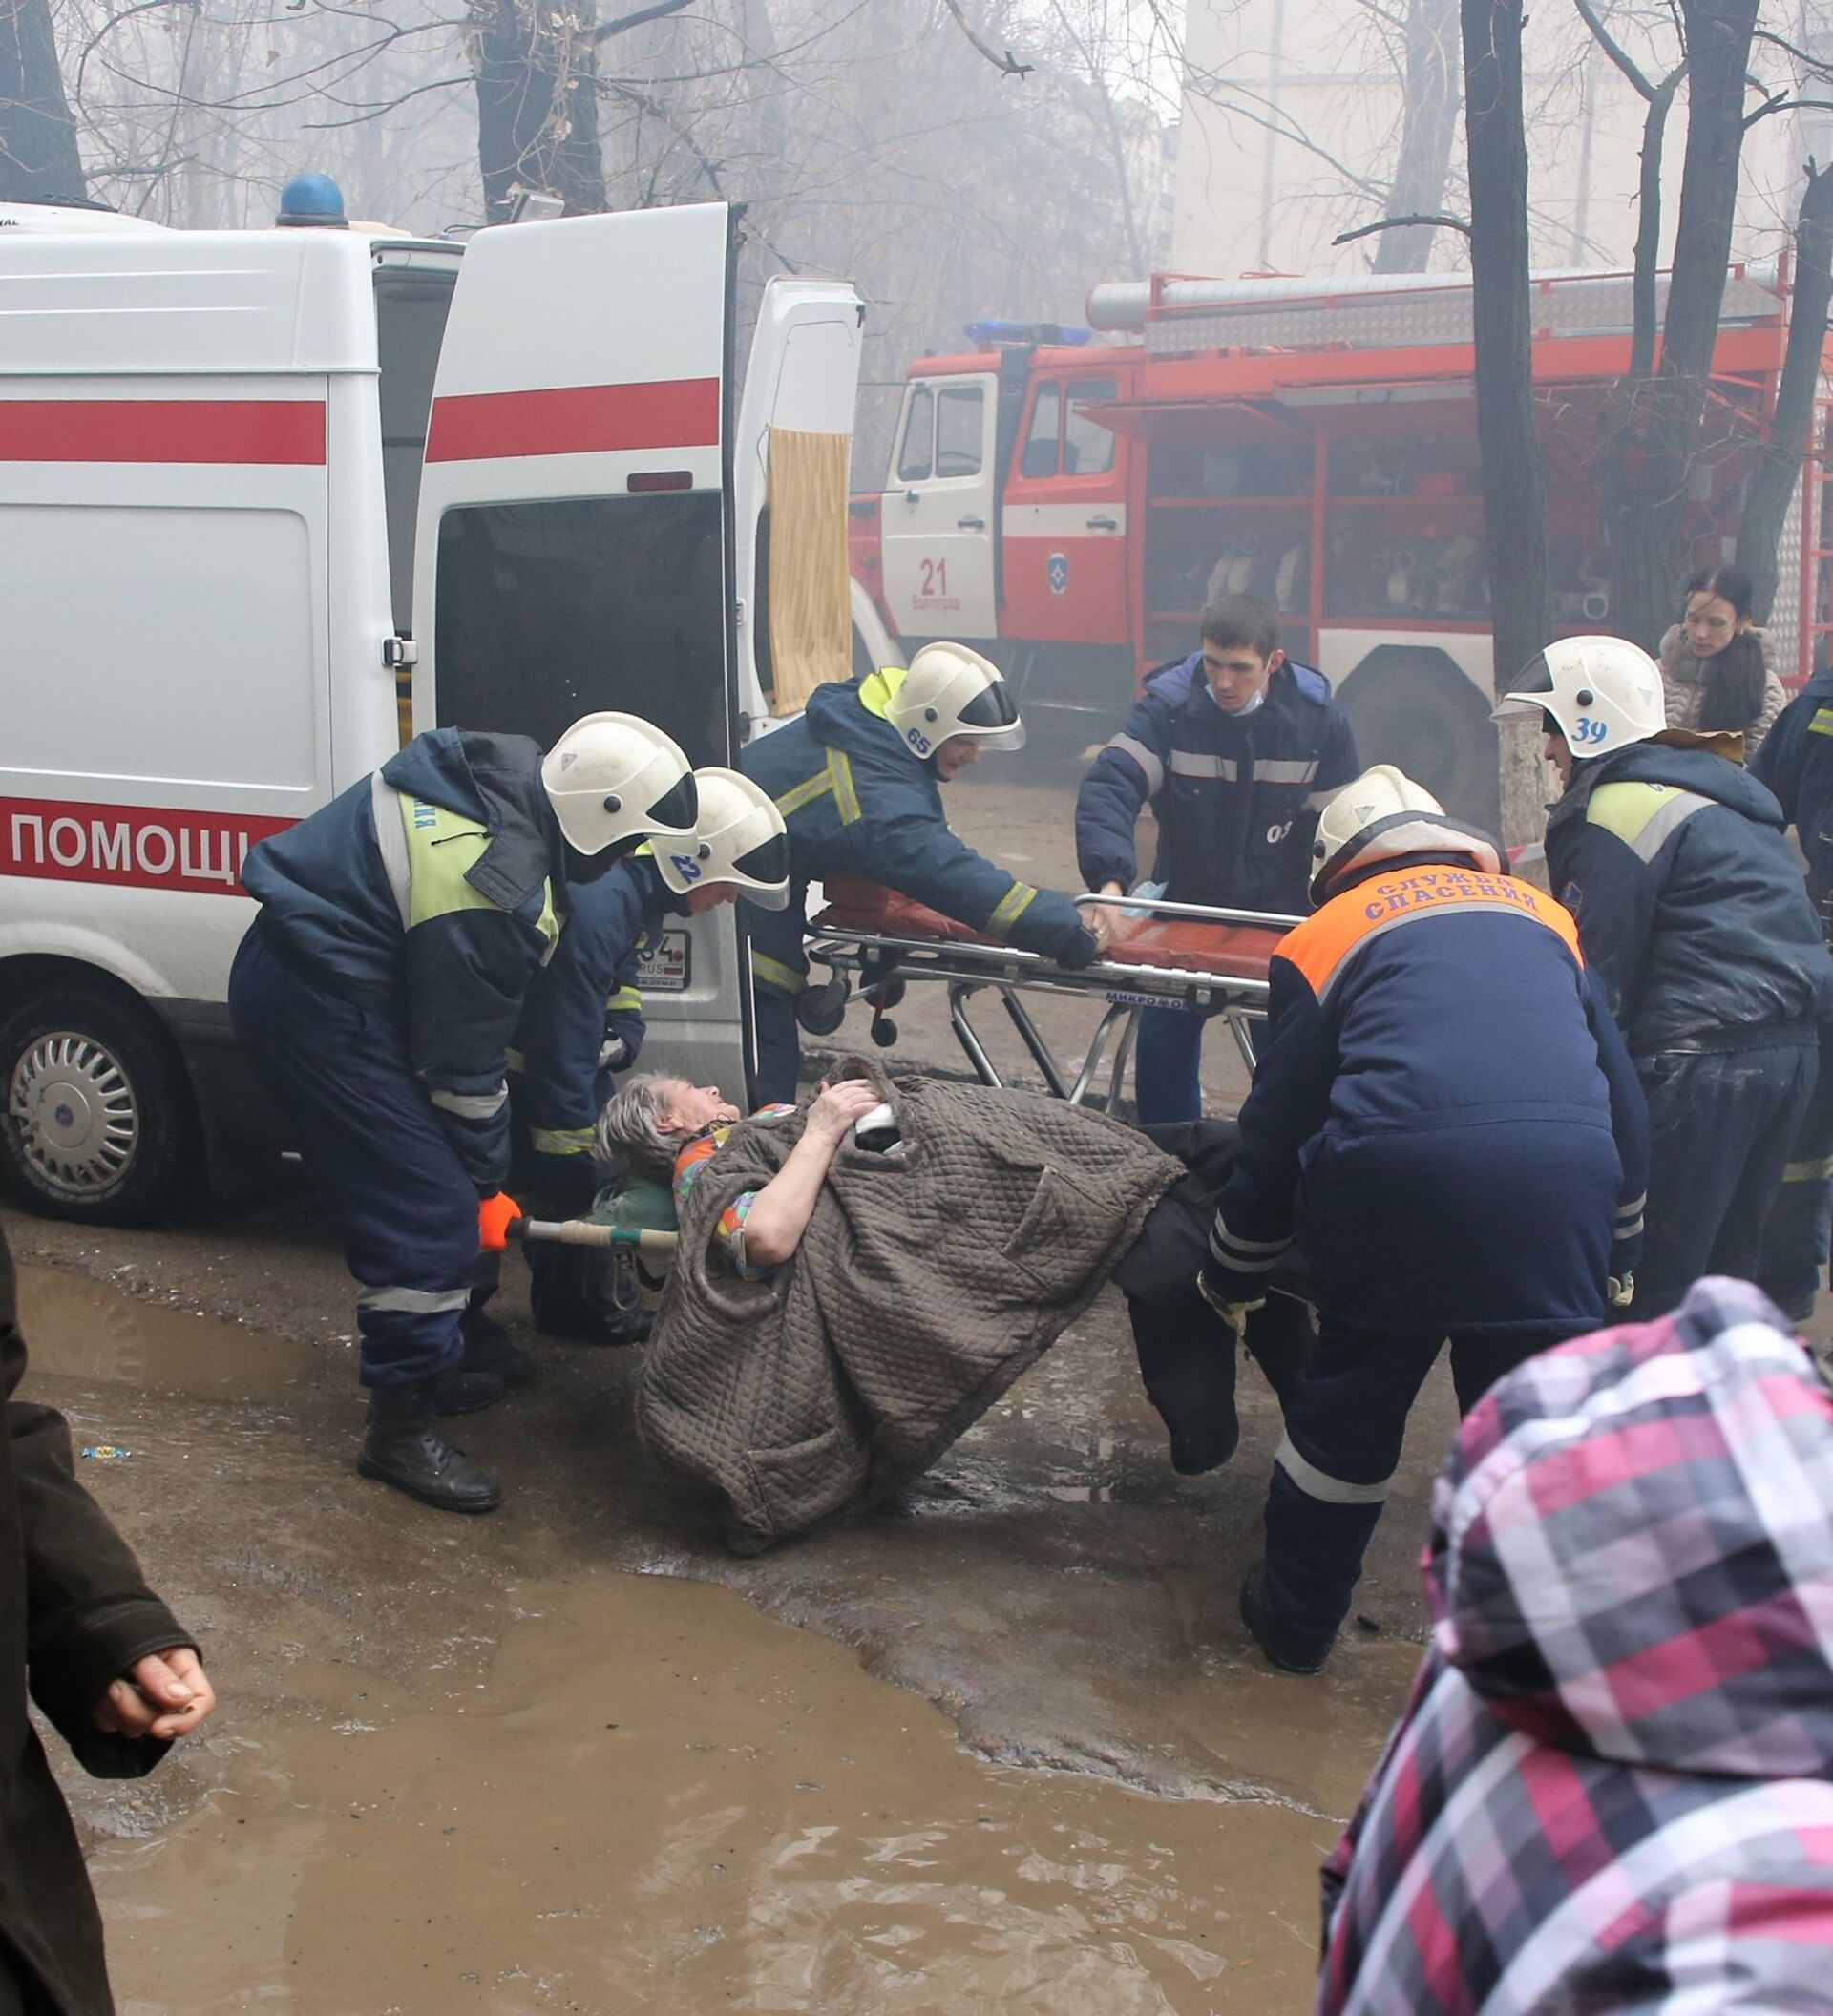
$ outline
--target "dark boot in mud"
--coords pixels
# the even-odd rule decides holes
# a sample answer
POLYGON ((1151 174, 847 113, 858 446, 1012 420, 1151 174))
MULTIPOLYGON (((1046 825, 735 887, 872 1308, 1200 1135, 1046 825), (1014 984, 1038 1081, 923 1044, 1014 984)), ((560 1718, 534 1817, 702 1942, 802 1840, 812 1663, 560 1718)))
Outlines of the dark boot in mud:
POLYGON ((1202 1475, 1229 1461, 1240 1438, 1235 1403, 1235 1338, 1193 1291, 1171 1306, 1154 1306, 1128 1296, 1128 1311, 1146 1393, 1169 1430, 1172 1467, 1181 1475, 1202 1475))
POLYGON ((360 1474, 387 1484, 438 1509, 467 1513, 488 1513, 500 1503, 499 1484, 436 1434, 433 1425, 435 1381, 423 1381, 408 1386, 375 1389, 370 1396, 368 1430, 356 1462, 360 1474))
POLYGON ((494 1373, 470 1371, 460 1364, 438 1374, 432 1382, 434 1415, 440 1418, 480 1412, 495 1404, 505 1396, 505 1382, 494 1373))
POLYGON ((1242 1621, 1271 1665, 1280 1671, 1308 1677, 1321 1672, 1328 1660, 1336 1633, 1320 1640, 1316 1635, 1303 1633, 1275 1615, 1267 1601, 1265 1591, 1265 1563, 1263 1559, 1250 1565, 1239 1591, 1239 1611, 1242 1621))
MULTIPOLYGON (((466 1309, 459 1325, 464 1347, 458 1365, 461 1373, 490 1375, 510 1390, 520 1390, 535 1381, 537 1367, 533 1356, 515 1343, 505 1327, 474 1303, 466 1309)), ((463 1411, 441 1408, 441 1412, 463 1411)))

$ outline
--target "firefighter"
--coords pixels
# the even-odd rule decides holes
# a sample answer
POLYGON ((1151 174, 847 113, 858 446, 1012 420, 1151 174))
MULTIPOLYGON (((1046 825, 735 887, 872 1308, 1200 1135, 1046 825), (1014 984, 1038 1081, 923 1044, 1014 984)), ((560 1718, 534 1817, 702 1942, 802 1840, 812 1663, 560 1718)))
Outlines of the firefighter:
POLYGON ((1539 708, 1564 792, 1549 820, 1546 845, 1551 884, 1576 916, 1588 959, 1603 982, 1647 1091, 1653 1152, 1648 1241, 1633 1311, 1638 1320, 1665 1315, 1706 1272, 1751 1278, 1759 1269, 1761 1234, 1817 1082, 1820 1024, 1833 1013, 1833 966, 1782 830, 1782 811, 1766 787, 1685 731, 1668 730, 1658 666, 1637 646, 1611 637, 1575 637, 1553 643, 1514 682, 1504 704, 1539 708))
MULTIPOLYGON (((708 767, 695 772, 699 809, 691 843, 642 849, 575 894, 574 910, 554 956, 531 989, 516 1037, 519 1075, 511 1082, 517 1134, 516 1194, 536 1216, 563 1219, 585 1215, 600 1180, 595 1156, 598 1116, 613 1091, 614 1075, 634 1065, 643 1028, 633 984, 640 947, 667 915, 699 914, 745 897, 770 912, 789 903, 789 849, 784 819, 762 788, 735 770, 708 767)), ((636 1342, 647 1330, 642 1312, 619 1306, 611 1254, 602 1249, 530 1244, 531 1311, 541 1331, 590 1343, 636 1342)))
MULTIPOLYGON (((1824 1024, 1816 1089, 1765 1227, 1757 1281, 1791 1320, 1801 1323, 1811 1317, 1833 1235, 1833 1049, 1824 1024)), ((1806 888, 1825 942, 1833 945, 1833 668, 1822 668, 1784 709, 1749 765, 1753 775, 1775 794, 1787 823, 1793 826, 1807 865, 1806 888)))
MULTIPOLYGON (((1319 808, 1359 768, 1352 730, 1321 674, 1285 658, 1275 610, 1253 597, 1236 594, 1211 603, 1202 615, 1199 652, 1150 674, 1122 730, 1101 751, 1081 785, 1076 810, 1077 859, 1088 888, 1112 896, 1130 887, 1136 874, 1135 830, 1141 808, 1150 799, 1160 833, 1150 892, 1170 901, 1299 915, 1304 912, 1311 846, 1319 808)), ((1206 1018, 1172 1009, 1148 1008, 1139 1017, 1135 1076, 1137 1114, 1141 1125, 1195 1122, 1201 1115, 1200 1059, 1206 1018)))
POLYGON ((750 932, 758 1063, 751 1089, 753 1106, 794 1100, 799 1073, 795 1002, 806 987, 808 963, 802 949, 808 882, 840 872, 871 878, 979 931, 1075 969, 1089 964, 1108 933, 1105 918, 1085 918, 1068 897, 1038 889, 997 867, 949 831, 939 789, 989 750, 1022 746, 1023 731, 1010 689, 996 666, 959 643, 933 643, 919 649, 908 669, 893 668, 817 687, 799 720, 748 745, 740 758, 743 771, 772 795, 789 827, 791 891, 788 908, 753 921, 750 932))
POLYGON ((1335 798, 1318 822, 1310 898, 1320 907, 1283 939, 1271 963, 1270 1034, 1240 1118, 1240 1146, 1218 1207, 1199 1287, 1237 1332, 1296 1237, 1316 1287, 1319 1340, 1286 1390, 1285 1425, 1266 1504, 1266 1551, 1241 1586, 1241 1616, 1274 1666, 1302 1673, 1321 1669, 1345 1612, 1400 1456, 1409 1407, 1447 1338, 1459 1405, 1466 1409, 1503 1373, 1548 1345, 1598 1326, 1611 1301, 1624 1299, 1640 1241, 1648 1152, 1643 1097, 1602 991, 1588 973, 1573 918, 1547 894, 1502 872, 1497 847, 1390 766, 1377 766, 1335 798))
POLYGON ((451 1391, 479 1245, 497 1245, 514 1205, 500 1193, 511 1157, 504 1054, 530 987, 559 934, 570 884, 587 883, 647 835, 683 843, 695 835, 695 786, 682 751, 662 731, 632 716, 600 712, 573 724, 545 757, 529 738, 443 728, 423 735, 314 815, 251 850, 242 879, 262 909, 237 953, 228 996, 235 1027, 284 1117, 338 1228, 357 1281, 362 1380, 371 1396, 358 1470, 441 1509, 482 1513, 499 1503, 498 1485, 433 1430, 435 1410, 457 1411, 501 1393, 497 1379, 481 1376, 482 1391, 451 1391))

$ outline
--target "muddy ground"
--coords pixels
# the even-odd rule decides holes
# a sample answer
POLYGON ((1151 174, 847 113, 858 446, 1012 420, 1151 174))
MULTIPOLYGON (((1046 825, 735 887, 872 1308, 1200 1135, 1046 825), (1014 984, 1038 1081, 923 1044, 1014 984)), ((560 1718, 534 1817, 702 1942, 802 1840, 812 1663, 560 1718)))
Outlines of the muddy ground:
MULTIPOLYGON (((11 1215, 36 1392, 67 1409, 80 1449, 79 1466, 203 1646, 224 1705, 208 1731, 140 1786, 69 1785, 91 1846, 122 2011, 374 2016, 383 2011, 832 2011, 886 2016, 991 2008, 1068 2016, 1286 2012, 1306 2006, 1317 1941, 1317 1877, 1404 1691, 1425 1629, 1415 1571, 1431 1476, 1453 1417, 1442 1378, 1423 1402, 1346 1640, 1322 1680, 1281 1678, 1259 1662, 1233 1611, 1279 1427, 1270 1393, 1246 1372, 1242 1449, 1221 1474, 1179 1480, 1138 1387, 1121 1305, 1112 1292, 902 1504, 755 1561, 727 1555, 711 1522, 643 1460, 631 1425, 632 1354, 553 1345, 529 1332, 518 1259, 497 1304, 540 1360, 537 1385, 454 1433, 506 1481, 506 1508, 476 1521, 432 1513, 352 1473, 359 1421, 350 1288, 323 1219, 296 1170, 271 1193, 160 1230, 99 1235, 11 1215)), ((1069 883, 1069 777, 1008 768, 957 789, 960 829, 1035 881, 1069 883)), ((907 1003, 895 1061, 960 1067, 940 1002, 907 1003)), ((1239 1099, 1240 1069, 1216 1031, 1207 1068, 1215 1111, 1239 1099)), ((1061 1002, 1043 1011, 1053 1040, 1073 1060, 1096 1016, 1061 1002)), ((982 1024, 1018 1080, 1022 1052, 992 1010, 982 1024)))

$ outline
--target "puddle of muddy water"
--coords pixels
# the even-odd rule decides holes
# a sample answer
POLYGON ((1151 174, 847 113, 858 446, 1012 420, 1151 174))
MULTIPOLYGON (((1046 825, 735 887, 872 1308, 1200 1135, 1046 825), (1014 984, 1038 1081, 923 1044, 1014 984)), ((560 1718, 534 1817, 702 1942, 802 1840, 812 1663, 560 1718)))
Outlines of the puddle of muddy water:
POLYGON ((605 1574, 515 1590, 517 1612, 482 1684, 462 1691, 401 1690, 353 1666, 294 1670, 286 1701, 236 1723, 234 1761, 203 1810, 156 1840, 105 1842, 95 1858, 122 2016, 215 2016, 256 2007, 301 2016, 566 2011, 701 2016, 713 2009, 920 2016, 987 2007, 1054 2016, 1257 2016, 1305 2006, 1314 1964, 1317 1865, 1336 1828, 1275 1807, 1148 1799, 1096 1781, 986 1765, 960 1751, 938 1711, 863 1673, 846 1648, 760 1618, 734 1595, 705 1586, 605 1574))
POLYGON ((325 1354, 308 1346, 255 1332, 233 1322, 142 1301, 81 1275, 28 1263, 17 1270, 19 1322, 28 1343, 32 1373, 209 1400, 272 1402, 285 1399, 324 1371, 325 1354))

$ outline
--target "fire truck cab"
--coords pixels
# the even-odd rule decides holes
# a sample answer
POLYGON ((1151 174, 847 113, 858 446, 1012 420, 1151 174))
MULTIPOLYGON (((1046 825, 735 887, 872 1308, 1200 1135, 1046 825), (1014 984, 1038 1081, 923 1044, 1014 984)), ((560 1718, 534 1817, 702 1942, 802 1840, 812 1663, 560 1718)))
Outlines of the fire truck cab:
MULTIPOLYGON (((852 501, 853 570, 902 639, 969 638, 1003 664, 1031 724, 1065 753, 1108 737, 1147 670, 1196 648, 1200 609, 1221 592, 1252 592, 1279 610, 1289 652, 1330 677, 1367 759, 1399 762, 1464 815, 1493 825, 1498 792, 1485 532, 1479 476, 1468 276, 1419 275, 1324 281, 1167 279, 1098 287, 1088 300, 1089 328, 969 324, 976 350, 912 366, 883 489, 852 501)), ((1610 628, 1610 579, 1595 464, 1605 395, 1628 366, 1631 282, 1622 272, 1543 275, 1535 289, 1534 386, 1546 459, 1555 620, 1567 630, 1610 628)), ((1729 278, 1716 362, 1711 433, 1695 472, 1689 533, 1699 564, 1729 556, 1743 484, 1763 440, 1785 349, 1785 290, 1777 269, 1735 268, 1729 278)), ((1815 461, 1790 521, 1771 633, 1792 671, 1806 674, 1827 631, 1833 539, 1815 461)))
MULTIPOLYGON (((0 207, 0 641, 9 704, 0 768, 0 1177, 34 1208, 99 1223, 138 1222, 171 1200, 200 1144, 233 1159, 270 1141, 268 1116, 231 1038, 224 999, 229 962, 253 912, 237 880, 246 851, 382 764, 410 731, 449 724, 551 738, 581 712, 625 708, 665 726, 697 764, 725 763, 773 706, 772 633, 759 618, 769 523, 782 541, 790 503, 767 492, 773 431, 851 436, 862 309, 848 283, 777 279, 765 289, 741 397, 733 344, 734 214, 710 204, 501 226, 458 240, 418 241, 373 227, 183 233, 93 214, 0 207)), ((643 986, 654 1043, 671 1069, 729 1083, 744 1069, 749 1037, 742 926, 729 909, 669 928, 651 951, 643 986)), ((842 599, 844 532, 833 506, 830 551, 842 599)))

